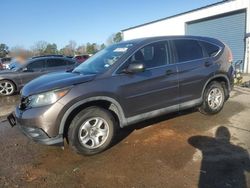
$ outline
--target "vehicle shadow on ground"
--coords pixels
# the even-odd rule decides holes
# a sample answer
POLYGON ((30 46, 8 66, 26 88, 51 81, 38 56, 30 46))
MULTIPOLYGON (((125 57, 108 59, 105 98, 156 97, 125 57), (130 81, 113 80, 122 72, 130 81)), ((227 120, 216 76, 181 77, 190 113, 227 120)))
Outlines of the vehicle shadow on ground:
MULTIPOLYGON (((192 109, 188 109, 164 115, 147 120, 137 123, 121 129, 121 131, 118 131, 116 138, 112 146, 116 145, 127 137, 134 131, 140 129, 142 129, 149 126, 154 125, 161 122, 176 118, 181 116, 190 115, 198 111, 198 109, 196 108, 190 108, 192 109)), ((216 123, 215 125, 213 121, 210 123, 212 127, 214 127, 219 124, 225 125, 229 122, 229 118, 243 111, 244 111, 245 107, 241 104, 237 102, 233 101, 229 101, 224 108, 219 114, 219 118, 216 118, 216 115, 214 116, 216 123)), ((203 131, 204 129, 205 128, 201 126, 203 131)), ((209 125, 207 128, 211 128, 209 125)))
POLYGON ((233 145, 230 141, 231 135, 229 131, 226 127, 222 126, 216 130, 215 137, 201 136, 194 136, 188 139, 188 143, 202 152, 202 158, 200 172, 199 184, 198 188, 225 188, 232 187, 247 188, 246 178, 244 173, 245 171, 250 172, 250 161, 248 151, 239 146, 233 145))

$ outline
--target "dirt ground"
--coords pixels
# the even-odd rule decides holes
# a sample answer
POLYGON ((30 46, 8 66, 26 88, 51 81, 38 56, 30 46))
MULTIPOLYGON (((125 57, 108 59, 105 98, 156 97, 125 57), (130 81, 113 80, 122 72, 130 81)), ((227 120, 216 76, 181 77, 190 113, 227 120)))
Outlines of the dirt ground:
POLYGON ((91 157, 81 156, 71 151, 66 145, 64 149, 58 147, 44 146, 35 143, 27 138, 15 128, 11 128, 5 120, 4 116, 10 112, 18 101, 18 96, 6 97, 0 98, 0 114, 1 118, 0 129, 0 187, 132 187, 165 187, 182 188, 186 187, 190 188, 199 186, 213 188, 218 187, 222 188, 227 187, 250 187, 250 162, 248 153, 250 150, 250 89, 241 88, 238 87, 232 92, 232 96, 218 115, 210 116, 205 116, 194 110, 190 110, 164 116, 123 129, 118 136, 117 144, 103 153, 91 157))

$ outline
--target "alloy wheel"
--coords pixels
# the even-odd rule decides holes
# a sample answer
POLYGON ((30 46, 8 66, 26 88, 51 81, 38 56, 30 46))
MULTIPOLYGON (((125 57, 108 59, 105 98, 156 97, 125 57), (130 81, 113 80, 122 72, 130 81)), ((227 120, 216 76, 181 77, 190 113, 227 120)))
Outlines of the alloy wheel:
POLYGON ((209 92, 208 99, 208 104, 211 109, 215 110, 219 108, 221 106, 223 98, 223 94, 221 90, 218 88, 214 88, 209 92))
POLYGON ((0 81, 0 95, 11 95, 14 91, 14 86, 11 82, 7 81, 0 81))
POLYGON ((78 133, 78 137, 81 144, 85 147, 89 149, 94 149, 99 147, 103 145, 107 139, 109 134, 109 128, 108 124, 103 118, 99 117, 95 117, 93 118, 87 119, 81 126, 78 133))

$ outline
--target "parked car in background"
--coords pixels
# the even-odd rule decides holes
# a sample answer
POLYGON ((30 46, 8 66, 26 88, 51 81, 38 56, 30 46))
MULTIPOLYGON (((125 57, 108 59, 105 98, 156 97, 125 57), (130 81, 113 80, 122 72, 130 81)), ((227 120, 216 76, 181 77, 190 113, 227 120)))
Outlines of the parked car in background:
POLYGON ((9 64, 11 63, 11 59, 13 58, 7 57, 5 58, 1 58, 0 61, 0 70, 10 69, 9 68, 9 64))
POLYGON ((223 43, 218 40, 205 37, 181 36, 179 37, 155 37, 121 42, 108 47, 99 52, 77 67, 71 72, 49 74, 34 80, 27 84, 22 90, 20 103, 13 114, 7 118, 12 126, 18 125, 27 136, 38 142, 49 145, 63 145, 64 137, 68 140, 71 147, 80 154, 92 155, 100 152, 111 146, 118 129, 156 116, 189 108, 197 107, 202 113, 212 115, 220 112, 225 102, 229 97, 233 84, 233 78, 232 55, 230 49, 223 43))
POLYGON ((78 55, 73 58, 80 64, 81 63, 82 63, 87 60, 90 56, 88 55, 78 55))
POLYGON ((36 78, 42 75, 52 72, 61 71, 65 71, 73 69, 76 65, 76 63, 73 59, 67 58, 63 56, 56 56, 50 55, 52 56, 44 56, 34 57, 30 59, 28 59, 25 63, 21 63, 16 61, 13 61, 10 65, 10 70, 4 70, 0 72, 0 95, 2 95, 6 96, 11 95, 15 92, 17 92, 27 83, 35 78, 36 78))

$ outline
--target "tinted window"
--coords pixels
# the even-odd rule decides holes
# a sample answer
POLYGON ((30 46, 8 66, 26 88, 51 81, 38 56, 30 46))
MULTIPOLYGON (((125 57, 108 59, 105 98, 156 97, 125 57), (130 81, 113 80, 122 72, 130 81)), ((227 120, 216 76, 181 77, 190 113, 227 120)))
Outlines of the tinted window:
POLYGON ((48 68, 53 67, 66 66, 67 64, 67 62, 61 59, 48 59, 47 62, 47 67, 50 67, 48 68))
POLYGON ((165 65, 169 63, 169 60, 167 50, 167 43, 165 42, 157 42, 144 47, 135 53, 130 59, 130 63, 134 63, 138 62, 143 63, 146 67, 147 68, 151 68, 160 66, 165 65))
POLYGON ((39 70, 43 69, 45 65, 45 61, 43 60, 40 60, 32 62, 27 65, 27 69, 32 70, 39 70))
POLYGON ((174 42, 178 58, 179 62, 189 61, 192 60, 199 59, 203 58, 203 54, 202 49, 198 41, 194 40, 175 40, 174 42))
POLYGON ((212 57, 216 55, 220 49, 219 47, 210 43, 205 42, 201 42, 203 46, 204 46, 209 57, 212 57))

